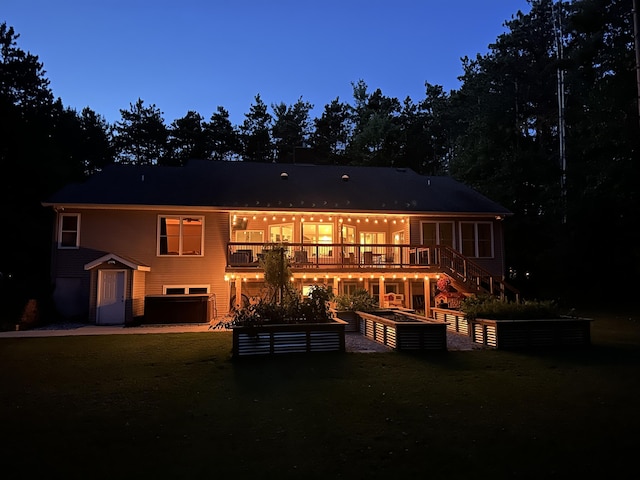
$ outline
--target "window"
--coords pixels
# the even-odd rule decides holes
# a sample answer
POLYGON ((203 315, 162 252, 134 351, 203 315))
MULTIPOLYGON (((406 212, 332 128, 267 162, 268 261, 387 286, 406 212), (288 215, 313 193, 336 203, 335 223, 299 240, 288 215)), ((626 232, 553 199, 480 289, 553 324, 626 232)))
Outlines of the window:
POLYGON ((209 285, 171 285, 169 286, 163 286, 163 294, 167 295, 176 294, 189 294, 193 295, 198 294, 205 294, 209 293, 209 285))
POLYGON ((422 245, 444 245, 453 248, 454 246, 454 229, 453 222, 422 222, 422 245))
POLYGON ((385 232, 360 232, 360 243, 367 245, 376 245, 385 243, 385 232))
POLYGON ((341 230, 342 234, 342 239, 343 243, 350 244, 355 244, 356 242, 356 229, 354 226, 348 225, 343 225, 341 230))
POLYGON ((169 216, 159 216, 158 255, 183 256, 198 256, 202 255, 203 247, 203 225, 204 221, 203 217, 169 216))
POLYGON ((79 248, 80 218, 80 214, 61 214, 59 224, 58 247, 63 249, 66 248, 79 248))
POLYGON ((269 230, 270 242, 273 243, 293 242, 293 224, 281 224, 279 225, 270 225, 269 230))
POLYGON ((491 222, 480 222, 476 223, 470 222, 461 222, 460 227, 461 249, 461 253, 469 257, 482 257, 486 258, 494 256, 493 251, 493 231, 491 222))
POLYGON ((333 243, 333 224, 325 223, 312 223, 306 222, 302 224, 302 237, 304 243, 323 244, 329 244, 333 243))
POLYGON ((249 243, 264 243, 264 231, 260 230, 246 230, 242 231, 236 231, 235 240, 236 242, 249 243))
MULTIPOLYGON (((303 243, 320 244, 333 244, 333 224, 325 223, 312 223, 306 222, 302 224, 302 233, 303 243)), ((331 247, 320 247, 318 250, 319 255, 324 256, 332 256, 333 254, 331 247)))

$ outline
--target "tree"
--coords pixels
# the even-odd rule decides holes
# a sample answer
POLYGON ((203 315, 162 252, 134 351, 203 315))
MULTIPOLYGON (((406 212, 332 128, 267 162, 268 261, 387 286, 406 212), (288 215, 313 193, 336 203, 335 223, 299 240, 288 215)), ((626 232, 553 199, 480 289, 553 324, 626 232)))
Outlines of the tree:
POLYGON ((130 110, 120 110, 121 121, 116 122, 115 129, 116 135, 114 139, 116 151, 116 160, 121 163, 140 165, 149 165, 162 164, 166 162, 168 131, 164 123, 161 111, 153 104, 146 108, 142 99, 138 99, 135 104, 130 104, 130 110))
POLYGON ((447 171, 452 142, 450 138, 451 122, 449 111, 450 106, 449 97, 440 86, 425 83, 426 95, 424 100, 415 105, 408 96, 404 101, 399 118, 399 123, 401 131, 400 150, 396 164, 411 168, 419 173, 434 175, 442 174, 447 171))
POLYGON ((242 146, 237 129, 231 123, 229 117, 229 112, 221 106, 218 106, 216 111, 211 117, 209 122, 205 124, 205 130, 209 147, 211 153, 210 157, 214 160, 237 160, 241 154, 242 146))
POLYGON ((207 134, 204 124, 203 117, 195 111, 188 111, 184 117, 173 121, 169 130, 168 140, 169 154, 166 161, 162 163, 170 165, 181 166, 185 164, 191 159, 204 159, 210 157, 210 146, 207 141, 207 134))
POLYGON ((347 151, 352 163, 367 165, 393 165, 397 159, 400 148, 400 129, 398 116, 400 111, 400 104, 397 99, 384 96, 379 88, 370 95, 367 91, 367 85, 361 80, 353 84, 355 104, 352 115, 353 127, 353 133, 347 151))
POLYGON ((270 162, 273 156, 272 151, 272 146, 270 133, 272 120, 272 116, 268 113, 266 104, 262 100, 258 93, 254 98, 255 102, 251 105, 249 113, 245 114, 245 120, 240 128, 241 132, 242 150, 245 161, 266 162, 270 162))
POLYGON ((280 163, 290 163, 295 160, 295 147, 304 147, 307 145, 309 136, 309 113, 313 106, 299 98, 294 105, 288 106, 283 103, 272 105, 275 117, 275 121, 272 128, 272 137, 274 141, 275 153, 276 161, 280 163))
POLYGON ((314 128, 310 136, 310 144, 319 154, 327 157, 330 163, 340 164, 344 162, 344 154, 350 134, 349 114, 350 106, 340 101, 338 96, 329 104, 325 105, 324 110, 320 118, 313 119, 314 128))

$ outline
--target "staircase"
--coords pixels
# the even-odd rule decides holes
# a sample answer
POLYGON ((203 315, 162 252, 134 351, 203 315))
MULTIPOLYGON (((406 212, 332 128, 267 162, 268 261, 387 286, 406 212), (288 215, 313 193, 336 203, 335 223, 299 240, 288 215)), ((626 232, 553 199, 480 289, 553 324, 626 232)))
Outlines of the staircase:
POLYGON ((504 281, 504 277, 498 277, 491 274, 487 271, 471 260, 449 247, 442 246, 438 246, 437 262, 441 272, 447 275, 452 281, 453 286, 460 292, 467 295, 472 294, 486 294, 491 295, 506 301, 508 300, 518 302, 520 301, 520 292, 516 289, 504 281))

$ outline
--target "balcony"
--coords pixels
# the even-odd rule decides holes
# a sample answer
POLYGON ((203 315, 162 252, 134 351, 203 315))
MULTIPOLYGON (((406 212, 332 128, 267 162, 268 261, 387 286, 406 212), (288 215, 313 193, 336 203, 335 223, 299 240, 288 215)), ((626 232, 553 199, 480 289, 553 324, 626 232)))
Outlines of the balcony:
POLYGON ((504 299, 509 297, 519 301, 519 291, 507 284, 502 276, 495 275, 484 269, 476 263, 450 247, 439 245, 377 244, 324 244, 290 243, 282 244, 229 242, 227 246, 227 264, 226 271, 237 273, 261 270, 260 261, 264 251, 279 248, 289 261, 292 272, 323 271, 334 274, 357 272, 379 273, 386 272, 411 273, 417 275, 443 273, 449 277, 458 291, 469 293, 487 293, 504 299))
POLYGON ((260 260, 265 250, 280 248, 289 261, 290 267, 294 270, 316 269, 347 270, 372 269, 425 268, 439 265, 440 247, 419 245, 380 244, 373 245, 367 244, 319 244, 297 243, 275 244, 229 242, 227 250, 227 269, 245 269, 260 268, 260 260))

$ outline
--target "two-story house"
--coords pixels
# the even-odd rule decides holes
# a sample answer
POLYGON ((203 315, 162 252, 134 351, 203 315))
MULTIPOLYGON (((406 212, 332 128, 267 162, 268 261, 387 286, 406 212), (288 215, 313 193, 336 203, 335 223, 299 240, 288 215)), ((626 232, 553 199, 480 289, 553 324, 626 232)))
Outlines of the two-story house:
POLYGON ((191 300, 208 301, 207 321, 241 306, 264 291, 264 282, 260 260, 265 249, 279 247, 290 263, 293 284, 302 293, 316 282, 331 285, 335 293, 348 293, 362 287, 378 298, 382 306, 390 297, 395 304, 429 313, 436 293, 435 280, 445 275, 460 293, 486 292, 504 297, 510 288, 504 281, 503 221, 510 211, 450 177, 421 175, 404 168, 220 162, 193 160, 183 167, 111 165, 81 184, 70 184, 42 203, 56 210, 51 269, 55 302, 61 315, 84 319, 97 324, 125 324, 153 316, 171 322, 193 321, 193 315, 179 309, 191 300))

